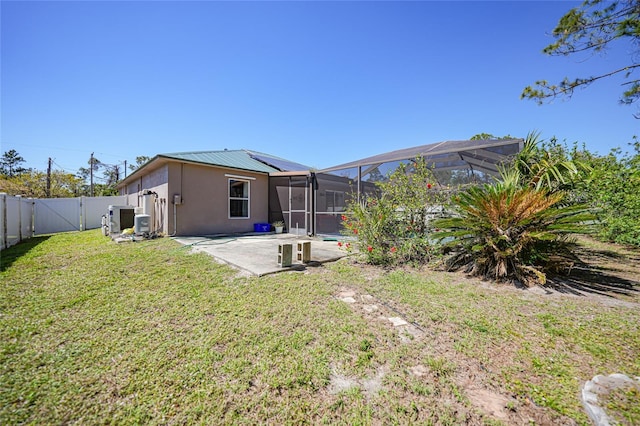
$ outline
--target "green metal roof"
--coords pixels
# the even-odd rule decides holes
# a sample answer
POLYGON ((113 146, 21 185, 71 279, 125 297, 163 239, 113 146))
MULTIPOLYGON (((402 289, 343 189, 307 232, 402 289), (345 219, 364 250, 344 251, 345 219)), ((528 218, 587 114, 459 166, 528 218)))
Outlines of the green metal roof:
POLYGON ((198 163, 232 168, 267 173, 280 171, 279 170, 255 159, 246 150, 224 150, 220 151, 208 151, 188 152, 159 154, 158 157, 171 159, 188 161, 198 163))

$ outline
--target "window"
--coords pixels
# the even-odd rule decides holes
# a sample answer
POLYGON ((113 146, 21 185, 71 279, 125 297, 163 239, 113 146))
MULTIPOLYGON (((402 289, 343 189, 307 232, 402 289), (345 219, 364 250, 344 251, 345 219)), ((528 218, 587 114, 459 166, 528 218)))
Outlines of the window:
POLYGON ((250 182, 236 179, 229 179, 229 218, 249 218, 249 188, 250 182))

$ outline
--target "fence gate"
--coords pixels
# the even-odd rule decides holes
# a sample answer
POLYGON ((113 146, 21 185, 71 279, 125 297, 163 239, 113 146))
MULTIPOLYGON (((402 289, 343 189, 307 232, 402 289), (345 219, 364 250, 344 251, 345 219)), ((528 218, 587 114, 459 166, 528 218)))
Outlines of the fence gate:
POLYGON ((81 210, 81 203, 80 198, 60 198, 56 199, 35 199, 35 215, 34 232, 35 235, 47 234, 59 232, 73 231, 77 231, 81 230, 80 214, 81 210))
POLYGON ((0 251, 35 235, 100 228, 102 215, 107 214, 109 205, 127 205, 127 196, 89 197, 46 199, 34 199, 0 193, 0 251))

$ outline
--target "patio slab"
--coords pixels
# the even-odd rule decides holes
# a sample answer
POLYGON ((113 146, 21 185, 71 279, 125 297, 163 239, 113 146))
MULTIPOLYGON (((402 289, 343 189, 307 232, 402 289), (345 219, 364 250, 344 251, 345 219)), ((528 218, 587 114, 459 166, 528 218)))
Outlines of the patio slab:
POLYGON ((261 234, 223 235, 187 237, 177 237, 173 239, 184 245, 189 245, 194 252, 203 252, 212 256, 219 261, 256 276, 260 276, 292 270, 302 270, 309 266, 335 261, 348 255, 347 253, 339 248, 336 241, 328 241, 324 239, 285 233, 281 234, 270 234, 261 234), (289 267, 279 267, 278 262, 278 253, 279 245, 286 243, 293 244, 293 264, 289 267), (308 264, 296 263, 296 250, 298 241, 311 241, 311 260, 308 264))

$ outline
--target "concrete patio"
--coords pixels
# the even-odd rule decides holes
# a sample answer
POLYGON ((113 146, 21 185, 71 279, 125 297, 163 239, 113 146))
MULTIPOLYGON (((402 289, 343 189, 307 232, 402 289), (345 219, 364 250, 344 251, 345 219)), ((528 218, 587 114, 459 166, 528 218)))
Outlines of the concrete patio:
POLYGON ((302 270, 309 266, 316 266, 323 263, 335 261, 348 255, 346 251, 339 248, 336 240, 329 238, 311 237, 286 233, 280 234, 261 234, 224 235, 206 236, 180 237, 173 238, 180 243, 189 246, 195 252, 203 252, 212 256, 219 261, 256 276, 260 276, 292 270, 302 270), (288 243, 293 245, 293 264, 288 267, 279 267, 278 262, 279 245, 288 243), (298 241, 311 241, 311 260, 307 265, 296 261, 296 247, 298 241))

